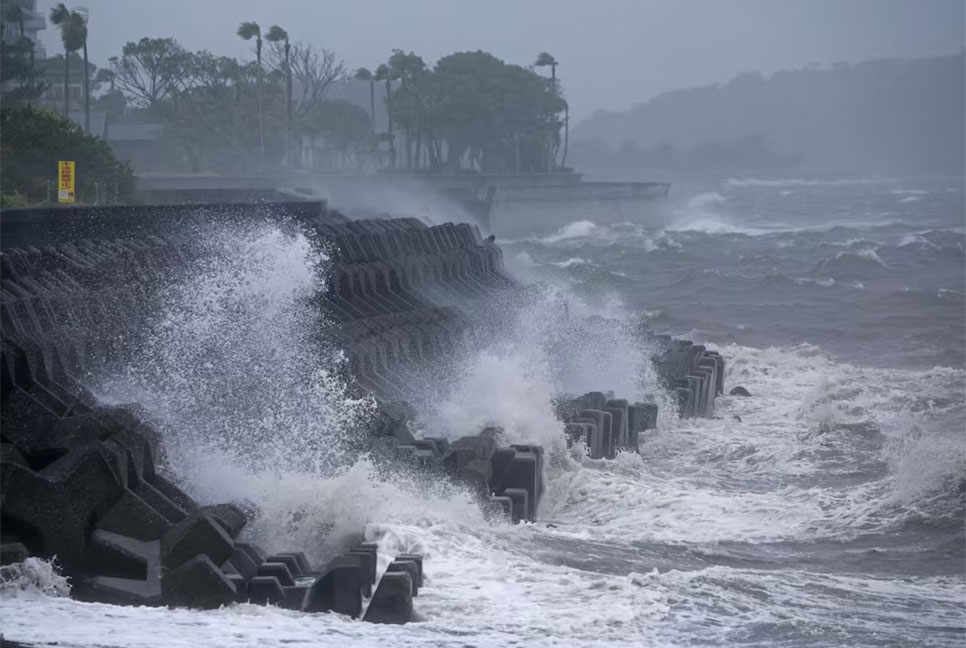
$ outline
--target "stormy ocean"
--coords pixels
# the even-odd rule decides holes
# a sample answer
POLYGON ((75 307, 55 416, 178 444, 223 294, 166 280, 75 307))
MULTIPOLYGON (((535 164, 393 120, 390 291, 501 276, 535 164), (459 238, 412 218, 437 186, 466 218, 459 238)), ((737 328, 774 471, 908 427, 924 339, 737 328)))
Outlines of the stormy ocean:
POLYGON ((338 370, 339 352, 304 331, 304 297, 319 278, 309 240, 268 227, 213 239, 209 265, 169 288, 145 315, 150 332, 130 367, 110 367, 95 386, 103 399, 137 404, 159 425, 186 489, 201 501, 249 500, 264 513, 243 532, 268 548, 288 546, 323 555, 318 537, 337 539, 361 530, 385 547, 424 554, 426 582, 415 604, 420 620, 398 628, 368 624, 333 614, 307 614, 241 603, 214 611, 114 606, 74 601, 50 564, 31 558, 3 586, 2 634, 34 645, 135 647, 343 645, 402 646, 962 646, 966 638, 966 525, 964 195, 963 180, 867 178, 817 181, 736 179, 703 186, 674 186, 662 225, 596 225, 591 215, 540 235, 498 240, 510 273, 540 287, 526 312, 504 314, 512 332, 500 344, 477 350, 421 413, 426 434, 461 436, 470 426, 499 425, 510 441, 541 443, 547 449, 546 490, 536 524, 487 521, 468 493, 411 476, 381 474, 372 462, 353 453, 351 439, 319 445, 320 436, 338 440, 368 406, 350 396, 338 370), (641 436, 640 454, 620 453, 615 460, 589 459, 580 445, 568 449, 550 401, 560 393, 598 388, 632 400, 659 391, 644 347, 627 344, 627 331, 643 325, 718 349, 727 362, 726 390, 743 385, 752 397, 720 396, 713 419, 679 419, 662 406, 657 429, 641 436), (561 307, 587 331, 596 353, 582 354, 580 330, 555 325, 561 307), (207 435, 239 440, 217 448, 204 442, 207 435))

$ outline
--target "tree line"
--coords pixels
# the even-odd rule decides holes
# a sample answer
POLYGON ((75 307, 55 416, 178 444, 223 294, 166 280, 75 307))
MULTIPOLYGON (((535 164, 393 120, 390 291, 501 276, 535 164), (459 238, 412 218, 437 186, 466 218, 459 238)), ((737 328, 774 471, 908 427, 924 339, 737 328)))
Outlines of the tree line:
POLYGON ((547 53, 540 54, 534 66, 552 65, 553 75, 549 80, 530 68, 507 63, 483 51, 455 53, 442 58, 431 69, 418 54, 397 50, 373 72, 360 67, 355 78, 386 83, 386 101, 391 131, 400 131, 403 148, 398 157, 394 149, 390 154, 393 162, 409 171, 421 170, 453 172, 468 169, 490 172, 540 172, 557 170, 564 162, 559 160, 562 121, 560 116, 567 106, 556 80, 556 61, 547 53))
MULTIPOLYGON (((213 54, 209 50, 188 51, 174 38, 142 38, 128 43, 92 79, 87 72, 87 16, 60 3, 50 11, 51 22, 59 28, 64 49, 64 117, 69 114, 68 83, 72 52, 84 51, 83 87, 85 126, 89 132, 91 108, 111 114, 112 122, 163 123, 165 142, 175 143, 177 152, 166 165, 192 171, 244 171, 312 167, 397 169, 412 172, 542 172, 559 170, 566 162, 566 103, 556 76, 557 60, 543 52, 531 67, 511 64, 483 51, 453 53, 430 66, 418 54, 397 49, 372 71, 362 67, 351 74, 333 52, 315 45, 291 41, 287 30, 274 24, 265 31, 254 21, 241 22, 235 33, 254 46, 251 61, 213 54), (352 78, 370 83, 368 107, 330 97, 334 85, 352 78), (377 104, 388 115, 386 128, 376 133, 377 104), (108 89, 92 101, 90 92, 106 85, 108 89), (538 67, 550 67, 550 78, 536 72, 538 67), (323 158, 305 160, 306 148, 323 158)), ((4 103, 30 103, 43 93, 27 50, 33 51, 28 38, 16 43, 4 45, 6 78, 20 78, 14 93, 4 94, 4 103), (6 65, 12 57, 18 65, 6 65)))

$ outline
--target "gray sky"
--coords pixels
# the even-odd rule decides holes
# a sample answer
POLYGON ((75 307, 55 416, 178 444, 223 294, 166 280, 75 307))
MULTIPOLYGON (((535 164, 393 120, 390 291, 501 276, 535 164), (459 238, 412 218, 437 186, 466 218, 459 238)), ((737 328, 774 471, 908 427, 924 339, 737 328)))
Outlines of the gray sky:
MULTIPOLYGON (((124 43, 144 37, 173 36, 189 49, 208 49, 217 54, 253 58, 252 46, 234 35, 239 22, 255 19, 264 31, 274 23, 288 30, 293 40, 310 42, 337 52, 349 68, 377 66, 395 47, 418 52, 429 64, 454 51, 484 49, 509 62, 529 65, 540 51, 550 51, 559 61, 558 73, 576 119, 599 109, 622 110, 666 90, 726 81, 739 72, 757 70, 767 73, 820 62, 919 57, 954 53, 966 46, 966 1, 957 0, 275 0, 79 0, 75 6, 86 6, 90 12, 89 55, 98 66, 119 53, 124 43)), ((51 55, 61 49, 57 32, 49 27, 44 40, 51 55)), ((53 0, 38 0, 38 5, 48 12, 53 0)))

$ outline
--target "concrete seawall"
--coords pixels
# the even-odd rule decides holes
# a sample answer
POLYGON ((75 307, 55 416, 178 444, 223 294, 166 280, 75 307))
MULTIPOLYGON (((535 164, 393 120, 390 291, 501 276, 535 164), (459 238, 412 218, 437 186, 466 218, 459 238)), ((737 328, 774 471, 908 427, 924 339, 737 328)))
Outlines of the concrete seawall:
MULTIPOLYGON (((331 610, 380 622, 406 622, 424 570, 420 556, 396 556, 381 582, 375 582, 375 546, 362 544, 323 565, 310 565, 299 547, 273 557, 242 540, 242 531, 253 513, 240 504, 199 505, 158 469, 162 441, 152 427, 127 408, 103 406, 85 387, 84 374, 107 356, 129 353, 125 345, 111 346, 110 339, 139 339, 137 305, 147 299, 149 288, 169 280, 170 272, 199 253, 190 224, 217 219, 228 223, 267 218, 304 231, 331 249, 331 265, 315 302, 328 337, 345 352, 353 390, 374 396, 379 407, 371 431, 373 449, 386 458, 470 486, 487 512, 516 521, 536 520, 544 487, 544 450, 534 445, 499 446, 499 431, 489 429, 454 440, 414 437, 409 427, 413 375, 426 368, 440 366, 468 339, 486 340, 486 319, 472 315, 524 289, 504 271, 501 250, 469 224, 427 226, 416 219, 351 220, 318 201, 254 205, 235 204, 10 210, 0 213, 0 324, 3 334, 0 367, 0 398, 3 410, 1 523, 4 563, 30 555, 57 556, 78 598, 119 603, 212 607, 242 599, 311 612, 331 610)), ((558 412, 571 442, 585 443, 592 457, 613 458, 619 450, 636 451, 640 434, 655 427, 658 412, 654 403, 631 403, 595 392, 559 403, 558 412)), ((718 354, 690 343, 657 336, 655 366, 684 416, 710 416, 723 386, 724 363, 718 354)))

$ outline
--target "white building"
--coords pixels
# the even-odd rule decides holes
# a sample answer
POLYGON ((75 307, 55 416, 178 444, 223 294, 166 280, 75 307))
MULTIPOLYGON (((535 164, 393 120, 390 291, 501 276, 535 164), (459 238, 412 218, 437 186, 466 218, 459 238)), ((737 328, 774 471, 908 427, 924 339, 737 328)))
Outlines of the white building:
POLYGON ((46 19, 43 11, 37 8, 37 0, 0 0, 0 21, 2 21, 2 37, 5 42, 12 42, 18 40, 21 36, 21 21, 11 19, 15 7, 19 8, 22 16, 23 36, 31 40, 34 45, 35 60, 41 60, 46 58, 47 54, 44 46, 39 37, 39 32, 47 28, 46 19))

